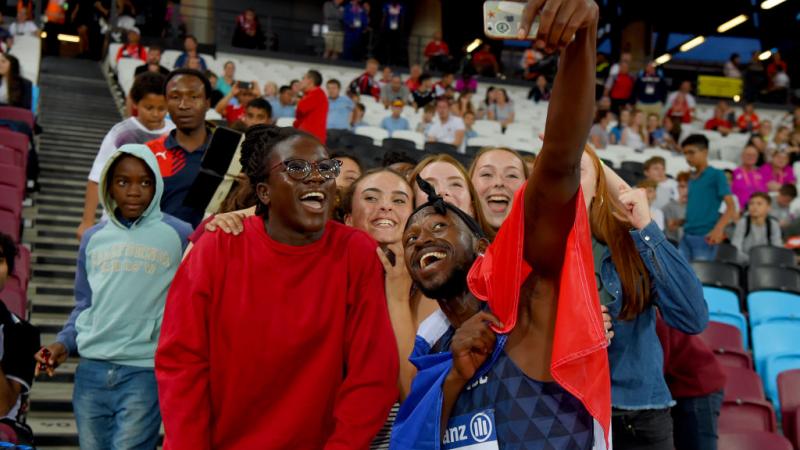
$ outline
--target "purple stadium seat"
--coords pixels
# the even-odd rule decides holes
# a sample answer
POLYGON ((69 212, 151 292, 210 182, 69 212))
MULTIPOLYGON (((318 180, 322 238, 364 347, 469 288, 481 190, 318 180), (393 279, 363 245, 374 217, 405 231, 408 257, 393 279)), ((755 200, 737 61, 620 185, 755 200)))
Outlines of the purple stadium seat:
POLYGON ((757 373, 750 369, 730 367, 725 368, 727 379, 724 389, 724 402, 735 403, 752 400, 761 401, 766 401, 762 381, 757 373))
POLYGON ((719 322, 709 322, 708 327, 699 335, 712 350, 724 349, 727 350, 744 350, 742 343, 742 339, 740 330, 734 326, 719 322))
POLYGON ((718 448, 726 450, 792 450, 791 444, 783 437, 777 434, 766 432, 739 432, 729 433, 721 432, 719 436, 718 448))
POLYGON ((28 125, 28 126, 32 131, 34 127, 34 115, 29 109, 7 106, 0 106, 0 119, 3 119, 16 121, 23 122, 28 125))
POLYGON ((0 145, 0 164, 11 165, 19 165, 19 156, 16 150, 12 148, 2 145, 0 145))
POLYGON ((763 400, 743 400, 745 401, 729 402, 725 401, 722 406, 719 418, 718 425, 720 432, 761 431, 776 432, 776 422, 774 410, 771 403, 763 400))
POLYGON ((29 140, 28 136, 22 133, 12 131, 4 128, 0 128, 0 142, 2 142, 4 146, 9 147, 15 150, 20 158, 20 165, 24 166, 27 162, 27 155, 29 148, 29 140))
POLYGON ((26 187, 26 176, 25 169, 20 166, 0 164, 0 185, 15 187, 18 193, 18 198, 23 201, 26 187))
POLYGON ((29 250, 25 246, 19 245, 17 255, 15 259, 15 268, 14 275, 18 277, 20 280, 24 280, 26 281, 30 279, 31 271, 31 255, 29 250))
POLYGON ((25 293, 7 288, 0 292, 0 298, 9 310, 21 318, 27 320, 27 302, 25 293))
POLYGON ((10 236, 14 241, 14 242, 20 243, 21 223, 18 217, 11 213, 4 211, 0 211, 0 232, 4 233, 10 236))
POLYGON ((10 212, 14 214, 19 218, 21 218, 22 208, 22 203, 19 197, 19 189, 11 186, 0 185, 0 210, 10 212))
POLYGON ((718 361, 725 367, 741 368, 753 370, 753 363, 750 354, 744 351, 736 350, 728 350, 721 349, 717 350, 713 350, 718 361))
POLYGON ((780 373, 777 380, 780 404, 782 416, 782 422, 784 434, 792 441, 796 448, 800 448, 800 427, 797 426, 800 421, 800 369, 794 369, 780 373))

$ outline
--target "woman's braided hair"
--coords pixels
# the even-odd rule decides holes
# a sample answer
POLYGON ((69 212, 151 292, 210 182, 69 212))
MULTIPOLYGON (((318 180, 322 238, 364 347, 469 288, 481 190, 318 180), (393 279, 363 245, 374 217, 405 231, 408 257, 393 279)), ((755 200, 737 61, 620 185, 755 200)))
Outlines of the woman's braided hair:
MULTIPOLYGON (((269 178, 269 157, 272 151, 277 145, 286 140, 297 137, 305 137, 316 140, 318 139, 310 134, 291 127, 280 127, 269 125, 256 125, 248 129, 245 134, 245 138, 240 151, 240 161, 242 169, 248 178, 254 191, 258 185, 269 178)), ((258 200, 255 214, 265 216, 268 211, 267 205, 258 200)))

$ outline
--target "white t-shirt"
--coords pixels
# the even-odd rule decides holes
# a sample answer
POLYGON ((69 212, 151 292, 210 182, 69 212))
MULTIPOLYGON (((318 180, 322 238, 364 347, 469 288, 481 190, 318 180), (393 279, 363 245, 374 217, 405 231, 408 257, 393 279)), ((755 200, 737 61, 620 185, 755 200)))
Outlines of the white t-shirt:
POLYGON ((779 88, 788 88, 790 84, 790 80, 788 76, 785 72, 779 72, 774 75, 773 79, 773 83, 774 87, 779 88))
POLYGON ((677 200, 679 199, 678 184, 676 180, 668 178, 658 184, 656 191, 656 199, 652 205, 654 208, 661 209, 668 204, 671 199, 677 200))
POLYGON ((665 222, 664 215, 662 210, 658 208, 651 207, 650 211, 652 220, 656 223, 660 230, 664 231, 665 227, 665 222))
POLYGON ((38 29, 33 21, 27 21, 21 24, 17 22, 12 23, 9 27, 9 33, 14 36, 27 35, 37 33, 38 29))
MULTIPOLYGON (((427 137, 435 141, 450 144, 454 144, 457 131, 465 131, 465 126, 462 119, 451 114, 446 122, 443 123, 437 114, 427 132, 427 137)), ((462 140, 462 146, 465 141, 466 140, 462 140)))
POLYGON ((103 140, 88 177, 89 180, 94 182, 99 183, 102 172, 108 160, 119 147, 126 144, 144 144, 161 136, 171 131, 175 126, 173 122, 165 119, 165 125, 161 129, 155 130, 149 130, 133 116, 118 123, 108 132, 103 140))

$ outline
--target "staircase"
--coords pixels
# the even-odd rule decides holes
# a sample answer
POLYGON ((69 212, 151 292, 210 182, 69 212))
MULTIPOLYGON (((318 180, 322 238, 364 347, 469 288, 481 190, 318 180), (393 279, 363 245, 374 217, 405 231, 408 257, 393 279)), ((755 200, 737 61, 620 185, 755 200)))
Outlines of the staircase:
MULTIPOLYGON (((31 322, 40 328, 42 345, 52 343, 74 306, 73 287, 78 246, 75 232, 82 216, 83 196, 89 170, 103 138, 108 130, 122 118, 98 63, 90 61, 47 57, 43 59, 40 74, 40 106, 38 120, 43 129, 38 149, 41 163, 40 192, 34 195, 33 206, 25 211, 25 219, 32 219, 33 227, 25 229, 23 240, 32 249, 32 275, 28 295, 32 307, 31 322)), ((32 406, 27 421, 34 431, 38 449, 78 449, 78 436, 71 404, 73 381, 77 360, 72 358, 58 369, 56 378, 41 376, 35 381, 30 398, 32 406)))

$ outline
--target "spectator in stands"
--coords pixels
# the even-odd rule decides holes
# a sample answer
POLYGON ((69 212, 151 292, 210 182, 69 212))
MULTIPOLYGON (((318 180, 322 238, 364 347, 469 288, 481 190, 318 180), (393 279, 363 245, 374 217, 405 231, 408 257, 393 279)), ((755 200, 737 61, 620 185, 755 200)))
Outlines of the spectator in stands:
POLYGON ((732 130, 733 126, 726 116, 725 110, 718 104, 714 109, 714 116, 706 122, 704 127, 706 130, 710 130, 717 131, 724 136, 728 135, 732 130))
POLYGON ((424 108, 436 100, 436 98, 434 94, 432 78, 427 74, 423 74, 420 78, 420 85, 418 89, 412 93, 412 99, 415 110, 419 110, 420 108, 424 108))
POLYGON ((5 105, 18 107, 30 110, 32 109, 32 83, 28 80, 21 76, 19 60, 15 56, 8 54, 0 53, 0 105, 5 105))
POLYGON ((391 106, 391 115, 384 118, 381 123, 381 127, 387 131, 391 137, 395 131, 402 130, 410 130, 410 125, 407 119, 401 116, 405 103, 401 100, 398 99, 393 102, 391 106))
POLYGON ((290 118, 295 118, 296 114, 296 108, 292 102, 293 96, 293 92, 289 86, 280 86, 278 100, 271 103, 273 113, 273 117, 277 120, 278 119, 292 117, 290 118))
POLYGON ((265 49, 265 37, 258 18, 255 12, 252 8, 248 8, 236 18, 236 26, 231 43, 235 47, 250 49, 265 49))
POLYGON ((738 79, 742 79, 742 73, 740 69, 740 55, 737 53, 733 53, 723 67, 723 72, 725 77, 738 79))
POLYGON ((236 82, 232 89, 219 101, 215 107, 216 111, 225 118, 229 126, 242 119, 246 112, 246 106, 251 101, 261 95, 257 82, 236 82), (234 98, 238 101, 235 104, 231 102, 234 98))
POLYGON ((659 119, 659 115, 651 112, 647 117, 647 124, 646 129, 648 136, 648 142, 649 146, 673 150, 677 147, 672 137, 665 128, 661 126, 659 119))
POLYGON ((264 99, 271 102, 276 101, 278 97, 279 91, 278 85, 274 82, 270 81, 264 82, 263 97, 264 99))
POLYGON ((256 125, 271 125, 273 122, 271 107, 269 103, 262 98, 255 98, 247 104, 245 116, 241 119, 245 130, 256 125))
POLYGON ((208 95, 211 90, 210 83, 201 72, 190 69, 177 69, 170 73, 165 83, 165 92, 170 118, 175 122, 176 128, 166 135, 147 143, 152 152, 156 155, 165 184, 164 196, 161 200, 161 210, 197 227, 203 217, 204 209, 184 205, 184 201, 200 170, 200 165, 211 138, 212 130, 207 127, 205 120, 206 113, 210 106, 208 95))
POLYGON ((662 74, 657 69, 654 62, 650 61, 636 80, 634 87, 634 96, 636 100, 636 109, 640 110, 648 114, 655 114, 658 121, 663 110, 663 106, 667 95, 667 86, 662 74))
POLYGON ((645 177, 656 184, 655 192, 656 198, 650 202, 652 207, 657 209, 661 209, 672 200, 678 198, 678 189, 677 182, 666 175, 666 163, 665 159, 659 156, 654 156, 644 162, 643 168, 645 177))
POLYGON ((433 33, 432 40, 426 44, 424 51, 424 55, 426 59, 428 70, 435 71, 445 71, 450 70, 451 60, 450 52, 447 43, 442 40, 442 32, 437 30, 433 33))
POLYGON ((594 122, 589 134, 589 141, 595 149, 600 150, 605 149, 609 143, 609 135, 607 128, 611 119, 611 112, 607 111, 597 111, 595 115, 594 122))
POLYGON ((770 62, 766 68, 766 73, 769 80, 771 81, 781 68, 784 73, 788 70, 786 63, 782 59, 781 53, 777 51, 772 54, 770 62))
POLYGON ((473 54, 472 63, 474 68, 479 75, 487 77, 494 77, 500 72, 500 68, 496 56, 492 53, 490 44, 483 44, 480 50, 473 54))
POLYGON ((403 83, 400 75, 393 75, 389 84, 386 85, 381 88, 381 101, 386 108, 393 104, 396 100, 400 100, 405 104, 409 101, 410 95, 408 88, 403 83))
POLYGON ((156 157, 145 145, 130 144, 120 147, 111 157, 100 178, 102 204, 109 213, 109 219, 88 230, 82 238, 78 258, 75 288, 76 305, 55 342, 36 353, 35 359, 43 364, 50 375, 71 355, 80 355, 81 359, 75 375, 73 404, 81 448, 155 448, 159 439, 160 417, 157 385, 153 368, 157 342, 167 292, 180 263, 191 229, 189 225, 161 211, 159 204, 165 189, 156 157), (112 382, 107 381, 110 373, 117 375, 112 382))
POLYGON ((528 99, 534 101, 534 103, 538 103, 541 101, 549 101, 550 97, 550 89, 546 77, 543 75, 539 75, 536 80, 536 84, 532 87, 528 94, 528 99))
POLYGON ((646 146, 649 140, 644 115, 641 111, 634 111, 628 124, 625 124, 621 134, 620 144, 638 150, 643 150, 646 146))
POLYGON ((790 79, 783 67, 777 67, 774 75, 772 76, 770 86, 768 90, 769 101, 775 103, 787 103, 789 98, 790 83, 790 79))
POLYGON ((118 63, 121 58, 129 58, 138 59, 142 61, 147 61, 147 51, 144 45, 140 44, 140 32, 138 28, 133 27, 127 31, 127 43, 121 47, 119 49, 116 55, 116 60, 118 63))
POLYGON ((9 26, 8 31, 11 36, 38 36, 39 30, 35 23, 30 19, 26 10, 24 9, 18 9, 16 17, 16 21, 9 26))
POLYGON ((232 89, 235 82, 235 75, 236 67, 234 61, 227 61, 223 67, 223 76, 218 79, 216 85, 213 85, 216 89, 223 93, 223 95, 228 95, 232 89))
POLYGON ((379 87, 382 89, 386 86, 390 84, 392 79, 393 73, 391 67, 387 65, 385 65, 381 73, 381 77, 378 80, 379 87))
POLYGON ((682 133, 682 123, 678 120, 674 120, 671 116, 665 115, 662 122, 663 124, 663 128, 666 130, 674 144, 673 151, 682 152, 678 144, 682 133))
POLYGON ((612 111, 617 112, 622 108, 633 103, 634 99, 634 90, 635 80, 634 76, 629 73, 629 64, 622 60, 619 64, 619 70, 609 91, 609 96, 612 103, 612 111))
POLYGON ((248 131, 242 151, 253 155, 245 170, 258 195, 257 215, 246 220, 238 237, 216 232, 203 238, 188 256, 169 293, 156 365, 168 447, 187 448, 205 445, 219 448, 234 440, 246 448, 259 447, 269 438, 271 446, 366 448, 371 438, 377 433, 397 396, 398 355, 387 312, 382 269, 375 257, 376 243, 362 232, 330 221, 339 167, 328 156, 324 147, 312 136, 291 128, 278 129, 257 127, 248 131), (253 359, 253 342, 276 342, 277 346, 253 359), (237 308, 223 308, 213 316, 207 308, 234 302, 237 308), (280 327, 256 325, 265 316, 273 318, 280 327), (273 301, 264 302, 263 286, 281 287, 269 293, 273 301), (229 389, 209 390, 209 385, 220 381, 229 389), (274 308, 274 304, 292 304, 292 311, 274 308), (224 332, 225 348, 214 346, 224 332), (224 274, 217 270, 221 260, 227 265, 224 274), (244 358, 252 358, 252 364, 237 365, 244 358), (302 339, 286 330, 302 330, 302 339), (242 324, 242 318, 257 319, 251 324, 242 324), (308 410, 309 401, 323 406, 308 410), (222 405, 212 412, 211 404, 222 405))
POLYGON ((657 198, 657 190, 659 186, 659 183, 651 179, 644 179, 637 184, 637 188, 644 189, 646 193, 646 196, 650 211, 651 218, 662 232, 665 231, 665 221, 663 212, 661 209, 654 206, 657 198))
POLYGON ((162 53, 162 48, 157 45, 151 45, 147 52, 146 62, 135 69, 134 75, 137 76, 145 72, 152 72, 159 73, 164 76, 169 75, 169 70, 160 64, 162 53))
POLYGON ((369 95, 375 98, 375 100, 380 100, 381 90, 379 85, 375 78, 379 65, 378 61, 374 59, 369 59, 366 63, 366 68, 364 73, 352 81, 349 86, 349 91, 355 93, 362 95, 369 95))
POLYGON ((458 116, 463 118, 463 115, 467 112, 475 112, 474 107, 472 103, 472 93, 468 92, 460 94, 457 101, 453 103, 452 108, 452 112, 458 116))
POLYGON ((202 72, 203 71, 203 67, 201 63, 201 58, 197 56, 190 56, 187 60, 187 64, 183 67, 190 69, 202 72))
POLYGON ((207 79, 208 79, 212 87, 212 91, 209 97, 210 99, 210 104, 216 106, 225 96, 222 92, 215 88, 218 82, 218 77, 213 71, 208 70, 204 72, 207 79))
POLYGON ((538 64, 545 58, 544 47, 544 41, 535 41, 531 42, 531 46, 524 51, 520 61, 520 66, 523 71, 523 76, 527 81, 539 75, 538 71, 539 67, 538 64))
POLYGON ((326 85, 329 105, 327 123, 327 129, 336 129, 343 130, 350 129, 350 121, 355 104, 348 97, 340 95, 341 85, 339 81, 335 79, 330 79, 326 85))
POLYGON ((690 81, 686 80, 681 83, 679 90, 669 94, 665 106, 666 110, 666 114, 673 118, 675 121, 687 124, 693 120, 696 105, 696 101, 694 97, 691 93, 692 85, 690 81))
POLYGON ((734 170, 731 190, 736 197, 742 210, 746 208, 749 199, 755 192, 768 192, 766 180, 764 176, 757 166, 759 154, 758 150, 752 145, 748 144, 741 153, 741 165, 734 170))
POLYGON ((488 147, 478 152, 469 169, 470 180, 479 199, 486 221, 496 232, 510 213, 515 193, 523 186, 529 175, 526 165, 518 153, 510 149, 501 147, 496 148, 488 147))
POLYGON ((763 165, 759 170, 765 182, 767 187, 770 192, 777 192, 785 183, 794 184, 797 180, 793 169, 789 164, 789 156, 787 152, 783 151, 776 151, 768 163, 763 165))
POLYGON ((71 25, 77 28, 77 32, 80 39, 79 46, 81 55, 85 57, 96 58, 98 52, 100 48, 101 39, 100 32, 100 19, 108 20, 109 16, 109 8, 110 4, 97 1, 78 1, 71 10, 71 25))
POLYGON ((203 71, 207 70, 207 64, 203 57, 198 54, 198 40, 192 35, 187 35, 184 39, 184 51, 176 60, 174 68, 182 68, 189 65, 190 58, 197 58, 200 65, 203 71))
POLYGON ((305 131, 314 136, 324 145, 327 139, 327 127, 329 104, 328 99, 321 86, 323 81, 322 76, 317 70, 309 70, 304 77, 301 84, 303 96, 296 108, 296 120, 293 126, 299 130, 305 131))
POLYGON ((747 263, 749 259, 749 252, 753 247, 767 245, 782 247, 781 228, 777 219, 770 216, 770 212, 772 200, 768 194, 763 192, 756 192, 751 196, 747 206, 747 213, 737 222, 731 242, 739 251, 739 258, 742 263, 747 263))
POLYGON ((477 90, 478 86, 478 82, 475 76, 473 67, 469 65, 465 66, 455 84, 455 89, 459 94, 463 94, 467 93, 474 94, 477 90))
POLYGON ((325 45, 324 59, 337 59, 343 50, 343 43, 344 37, 343 30, 344 0, 328 0, 323 5, 323 15, 324 25, 328 28, 323 34, 325 45))
POLYGON ((779 222, 782 228, 787 226, 796 219, 795 214, 792 210, 792 204, 798 196, 798 190, 796 184, 787 183, 780 187, 775 198, 775 204, 772 209, 772 214, 779 222))
POLYGON ((434 93, 437 98, 445 95, 449 88, 454 88, 455 75, 451 72, 444 72, 439 82, 435 83, 434 88, 434 93))
POLYGON ((614 84, 616 78, 620 71, 620 66, 624 63, 628 65, 629 67, 632 62, 632 54, 628 51, 623 51, 620 55, 619 61, 611 65, 608 71, 608 75, 605 83, 603 96, 608 97, 611 89, 614 84))
POLYGON ((144 144, 168 133, 175 128, 175 124, 165 119, 167 112, 167 103, 164 93, 165 77, 157 73, 147 72, 136 77, 130 92, 130 96, 135 114, 113 126, 103 139, 89 174, 85 192, 83 215, 77 230, 77 236, 80 241, 86 231, 95 224, 96 211, 100 201, 99 192, 99 185, 103 171, 110 157, 122 146, 128 144, 144 144))
POLYGON ((405 34, 406 30, 406 8, 401 1, 394 0, 389 0, 384 4, 382 12, 381 34, 380 37, 384 54, 385 55, 382 59, 387 65, 402 65, 407 64, 407 47, 405 34))
POLYGON ((436 113, 436 105, 433 103, 429 103, 423 108, 422 119, 417 125, 416 131, 421 134, 426 135, 430 127, 432 126, 434 117, 436 113))
POLYGON ((610 140, 612 144, 620 144, 622 137, 623 131, 627 125, 631 120, 631 110, 626 108, 621 110, 618 116, 619 118, 616 125, 610 130, 609 135, 610 140))
POLYGON ((676 176, 678 197, 669 200, 667 204, 663 206, 662 210, 664 214, 665 226, 665 234, 672 243, 677 246, 681 242, 686 215, 686 207, 688 200, 688 185, 690 177, 689 172, 681 172, 676 176))
POLYGON ((746 103, 743 109, 743 113, 739 117, 737 121, 737 126, 741 132, 746 132, 753 133, 759 131, 760 125, 758 116, 755 111, 754 105, 751 103, 746 103))
POLYGON ((344 27, 344 38, 342 58, 355 61, 360 59, 363 52, 363 39, 364 33, 369 25, 369 15, 366 4, 361 6, 361 0, 350 0, 344 7, 342 19, 344 27))
POLYGON ((767 144, 767 151, 768 155, 772 155, 775 151, 783 151, 792 152, 793 150, 790 146, 790 129, 785 126, 779 126, 775 132, 772 141, 767 144))
POLYGON ((330 157, 340 162, 340 168, 339 173, 336 178, 336 185, 337 189, 343 192, 349 188, 352 184, 362 176, 362 167, 360 161, 353 156, 342 153, 334 153, 330 157))
POLYGON ((465 127, 462 119, 450 113, 450 102, 445 98, 441 98, 436 101, 436 114, 431 125, 426 134, 426 140, 429 142, 438 142, 452 145, 458 149, 463 153, 464 149, 462 148, 465 143, 464 137, 465 127))
POLYGON ((357 128, 363 126, 368 126, 364 119, 366 112, 366 106, 362 103, 357 103, 354 108, 350 122, 351 123, 350 127, 353 131, 357 128))
POLYGON ((758 130, 752 134, 757 135, 761 137, 765 143, 766 146, 769 147, 768 143, 773 136, 773 129, 771 120, 766 119, 759 122, 758 130))
POLYGON ((716 255, 717 245, 723 241, 725 228, 735 216, 736 209, 727 180, 723 172, 708 165, 708 140, 705 136, 696 134, 688 136, 682 143, 682 149, 688 164, 693 170, 689 185, 688 199, 684 232, 684 236, 680 243, 680 250, 687 261, 700 260, 713 260, 716 255), (719 212, 721 202, 725 202, 725 211, 721 216, 719 212))
POLYGON ((290 81, 289 85, 292 91, 293 96, 292 97, 293 104, 296 105, 302 95, 302 89, 301 80, 294 79, 290 81))
POLYGON ((496 89, 496 101, 489 106, 487 113, 488 120, 492 120, 500 122, 503 132, 515 119, 514 105, 510 100, 507 92, 504 88, 496 89))
POLYGON ((465 127, 465 139, 467 140, 467 144, 469 144, 468 140, 475 137, 478 137, 478 133, 473 129, 476 119, 476 114, 472 111, 468 111, 463 114, 462 119, 464 123, 465 127))
MULTIPOLYGON (((29 426, 24 423, 26 408, 22 401, 24 396, 30 393, 34 378, 36 363, 31 356, 40 348, 39 331, 22 318, 8 310, 4 302, 0 300, 0 362, 0 411, 0 422, 16 431, 18 445, 33 445, 33 433, 29 426)), ((16 244, 10 236, 0 233, 0 297, 2 297, 8 278, 15 273, 15 259, 18 253, 16 244)), ((20 268, 20 273, 30 268, 20 268)))
POLYGON ((414 93, 420 86, 420 78, 422 75, 422 67, 418 64, 413 64, 410 68, 409 76, 404 83, 409 92, 414 93))
POLYGON ((700 336, 686 334, 666 325, 659 313, 656 323, 656 330, 663 350, 664 374, 671 394, 676 403, 671 410, 673 422, 673 435, 676 450, 708 450, 717 449, 718 431, 717 423, 724 397, 723 392, 726 382, 726 371, 716 356, 700 336))

